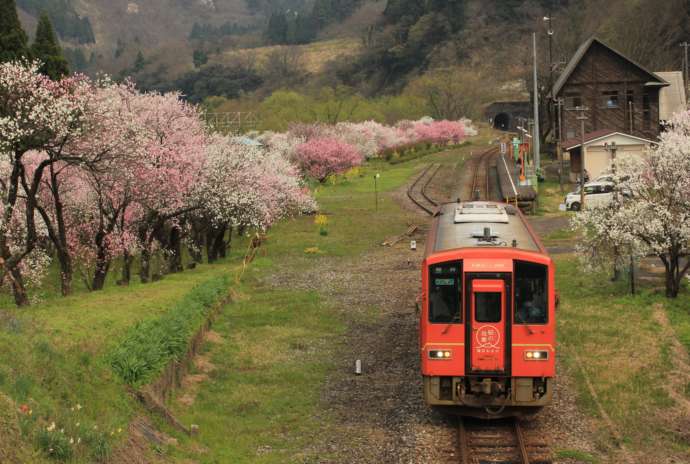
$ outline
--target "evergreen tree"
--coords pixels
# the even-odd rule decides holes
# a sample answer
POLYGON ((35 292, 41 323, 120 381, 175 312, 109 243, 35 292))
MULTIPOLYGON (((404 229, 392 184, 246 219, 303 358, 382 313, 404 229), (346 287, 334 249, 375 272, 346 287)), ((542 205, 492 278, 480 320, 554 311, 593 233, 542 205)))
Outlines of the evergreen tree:
POLYGON ((383 15, 387 23, 398 23, 404 20, 408 23, 413 23, 417 19, 424 14, 426 5, 425 0, 388 0, 383 15))
POLYGON ((270 42, 274 44, 283 44, 287 42, 288 24, 286 14, 283 12, 276 12, 271 15, 269 20, 267 32, 267 37, 270 42))
POLYGON ((18 17, 15 0, 0 0, 0 62, 14 61, 28 56, 29 52, 27 44, 27 38, 26 34, 22 28, 18 17))
POLYGON ((145 64, 145 60, 142 52, 139 50, 137 54, 133 68, 133 72, 138 72, 142 70, 143 69, 145 64))
POLYGON ((196 68, 200 67, 208 62, 208 57, 207 53, 202 50, 198 49, 197 49, 193 51, 193 59, 194 67, 196 68))
POLYGON ((70 73, 69 72, 68 63, 63 54, 52 26, 47 14, 42 13, 39 19, 36 32, 35 40, 31 48, 31 52, 33 56, 41 61, 42 65, 40 69, 41 73, 49 77, 54 80, 58 80, 70 73))

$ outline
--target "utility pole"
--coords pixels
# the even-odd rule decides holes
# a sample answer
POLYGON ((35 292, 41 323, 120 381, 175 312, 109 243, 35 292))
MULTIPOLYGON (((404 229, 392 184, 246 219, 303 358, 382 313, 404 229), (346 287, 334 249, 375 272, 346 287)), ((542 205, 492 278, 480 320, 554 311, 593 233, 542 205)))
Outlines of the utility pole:
POLYGON ((588 118, 585 113, 589 108, 582 106, 578 106, 574 108, 567 108, 566 111, 574 111, 578 113, 576 119, 581 122, 581 133, 580 162, 580 209, 583 209, 585 205, 585 195, 584 191, 585 177, 585 166, 584 168, 585 160, 585 122, 588 118))
MULTIPOLYGON (((616 158, 617 146, 615 142, 607 143, 604 146, 605 150, 611 155, 611 166, 615 183, 616 167, 616 158)), ((612 281, 618 281, 620 278, 620 266, 619 268, 620 250, 616 244, 614 247, 614 255, 613 272, 612 281)), ((619 205, 618 186, 614 184, 613 200, 615 208, 617 209, 619 205)))
POLYGON ((562 98, 555 99, 555 104, 556 110, 555 114, 558 120, 558 135, 556 148, 557 152, 557 156, 559 164, 559 183, 561 194, 564 190, 563 181, 563 176, 564 164, 562 150, 562 107, 564 103, 562 98))
POLYGON ((687 101, 688 91, 688 47, 690 47, 690 43, 684 41, 679 45, 684 48, 683 64, 684 86, 685 94, 687 101))
POLYGON ((539 118, 539 100, 538 93, 537 70, 537 60, 536 37, 536 32, 533 32, 533 73, 534 89, 533 87, 534 95, 534 129, 533 136, 535 169, 538 174, 540 168, 540 141, 539 118))
POLYGON ((553 72, 552 45, 552 40, 554 32, 552 26, 552 14, 550 8, 548 15, 542 19, 547 22, 548 27, 547 31, 549 51, 548 50, 549 68, 549 90, 551 90, 553 86, 553 72))

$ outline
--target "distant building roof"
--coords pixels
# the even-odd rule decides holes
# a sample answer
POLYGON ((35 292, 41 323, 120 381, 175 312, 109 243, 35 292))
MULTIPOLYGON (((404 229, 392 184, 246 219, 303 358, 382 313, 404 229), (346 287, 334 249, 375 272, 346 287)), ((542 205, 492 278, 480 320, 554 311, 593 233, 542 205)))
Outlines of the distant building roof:
POLYGON ((232 140, 239 144, 243 145, 252 146, 263 146, 263 145, 260 141, 244 136, 237 136, 232 138, 232 140))
POLYGON ((609 46, 594 36, 582 43, 568 63, 566 67, 557 80, 552 89, 552 96, 556 96, 560 91, 576 68, 579 63, 593 44, 597 43, 632 64, 645 73, 652 79, 644 85, 649 86, 667 86, 668 84, 663 78, 645 68, 618 51, 609 46))
MULTIPOLYGON (((618 135, 622 137, 631 139, 631 140, 648 144, 654 143, 653 141, 618 131, 609 129, 602 129, 585 134, 584 141, 585 145, 589 145, 594 142, 608 137, 614 135, 618 135)), ((580 137, 577 137, 562 141, 561 145, 565 152, 581 146, 582 141, 580 137)))
POLYGON ((685 92, 683 75, 682 71, 671 71, 667 72, 657 72, 655 73, 671 85, 660 90, 659 113, 659 117, 661 121, 669 120, 673 114, 687 109, 687 104, 685 92))

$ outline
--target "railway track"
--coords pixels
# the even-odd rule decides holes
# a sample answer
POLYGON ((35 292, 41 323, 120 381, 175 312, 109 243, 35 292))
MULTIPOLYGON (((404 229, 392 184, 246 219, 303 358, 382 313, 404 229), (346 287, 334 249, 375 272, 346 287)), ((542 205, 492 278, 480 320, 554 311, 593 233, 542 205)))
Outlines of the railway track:
POLYGON ((458 455, 460 464, 552 464, 552 458, 550 448, 543 442, 528 442, 518 419, 510 419, 490 421, 483 421, 458 417, 458 455))
POLYGON ((430 215, 433 215, 439 203, 432 199, 427 192, 427 188, 440 169, 441 165, 437 163, 428 165, 407 190, 407 196, 415 205, 430 215))
POLYGON ((490 177, 490 164, 491 160, 498 152, 498 147, 493 147, 474 156, 472 161, 473 167, 472 186, 469 200, 491 200, 490 177))

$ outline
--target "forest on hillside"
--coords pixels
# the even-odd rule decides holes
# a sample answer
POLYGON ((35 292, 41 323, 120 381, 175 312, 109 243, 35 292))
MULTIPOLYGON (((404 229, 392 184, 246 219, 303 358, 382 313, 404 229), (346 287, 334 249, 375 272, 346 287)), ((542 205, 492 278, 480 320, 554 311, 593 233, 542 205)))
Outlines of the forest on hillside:
MULTIPOLYGON (((193 102, 205 102, 214 109, 253 109, 277 91, 293 91, 307 99, 323 101, 322 95, 347 95, 347 99, 393 97, 409 103, 411 114, 423 112, 443 117, 476 116, 484 103, 497 98, 525 98, 531 60, 531 33, 537 32, 541 86, 545 90, 579 45, 593 34, 640 63, 654 70, 672 70, 681 68, 681 48, 677 45, 690 35, 690 1, 620 0, 241 0, 189 1, 157 0, 142 4, 128 2, 126 13, 112 2, 93 1, 88 12, 75 0, 18 0, 17 5, 30 16, 45 10, 54 25, 72 69, 92 75, 104 71, 121 80, 131 75, 141 89, 162 90, 178 89, 193 102), (549 36, 545 17, 550 17, 553 34, 549 36), (104 21, 121 14, 127 21, 104 21), (151 14, 162 18, 151 26, 151 14), (552 55, 548 56, 550 36, 552 55)), ((393 113, 404 112, 399 105, 393 113)))

